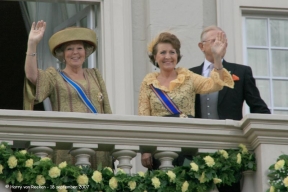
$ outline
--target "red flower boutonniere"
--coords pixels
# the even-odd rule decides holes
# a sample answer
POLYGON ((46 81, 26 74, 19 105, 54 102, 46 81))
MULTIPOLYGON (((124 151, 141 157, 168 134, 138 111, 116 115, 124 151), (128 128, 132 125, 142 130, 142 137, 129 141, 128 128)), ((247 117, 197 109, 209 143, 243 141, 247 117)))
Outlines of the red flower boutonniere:
POLYGON ((239 81, 241 79, 239 77, 233 74, 232 75, 232 79, 235 81, 239 81))

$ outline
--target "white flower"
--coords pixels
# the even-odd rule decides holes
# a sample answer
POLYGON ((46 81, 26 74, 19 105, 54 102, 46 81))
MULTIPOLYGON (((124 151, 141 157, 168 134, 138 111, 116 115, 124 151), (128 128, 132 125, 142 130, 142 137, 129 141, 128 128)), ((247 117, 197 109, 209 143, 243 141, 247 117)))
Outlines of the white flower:
POLYGON ((49 157, 41 157, 40 161, 46 161, 51 160, 49 157))
POLYGON ((203 172, 198 180, 201 182, 199 183, 205 183, 206 182, 205 173, 206 172, 203 172))
POLYGON ((28 159, 27 161, 26 159, 25 166, 25 167, 32 168, 34 161, 33 163, 33 159, 28 159))
POLYGON ((199 168, 197 164, 193 162, 191 164, 190 162, 191 170, 192 170, 196 172, 200 169, 199 168))
POLYGON ((157 177, 153 177, 151 180, 153 185, 155 189, 158 189, 159 188, 161 184, 159 179, 157 177))
POLYGON ((26 150, 22 150, 18 152, 22 154, 24 155, 28 152, 26 150))
POLYGON ((218 178, 213 178, 214 185, 215 184, 217 184, 222 182, 222 180, 218 178))
POLYGON ((7 162, 10 169, 11 169, 17 166, 17 160, 15 156, 10 156, 7 162))
POLYGON ((84 185, 88 185, 88 181, 89 181, 88 177, 84 174, 82 175, 81 175, 77 177, 77 181, 78 185, 82 185, 80 186, 84 185))
POLYGON ((241 164, 241 154, 239 152, 237 155, 237 163, 240 164, 241 164))
POLYGON ((92 177, 92 178, 96 183, 100 183, 102 180, 102 173, 98 171, 94 171, 92 177))
POLYGON ((130 181, 129 180, 128 185, 131 191, 133 191, 136 187, 136 182, 134 181, 130 181))
POLYGON ((120 168, 118 168, 117 171, 118 174, 126 174, 124 170, 120 168))
POLYGON ((116 178, 114 177, 112 177, 109 181, 109 185, 112 190, 116 189, 118 186, 118 182, 116 178))
POLYGON ((282 169, 285 164, 285 161, 284 160, 280 160, 276 162, 274 166, 275 170, 277 170, 282 169))
POLYGON ((16 180, 21 183, 23 181, 23 177, 21 172, 19 171, 18 170, 16 180))
POLYGON ((212 157, 208 156, 207 156, 202 159, 204 159, 207 166, 209 167, 213 167, 215 164, 214 159, 212 157))
POLYGON ((189 184, 186 180, 182 185, 181 190, 181 192, 186 192, 188 190, 189 184))
POLYGON ((45 177, 44 179, 43 175, 37 175, 36 180, 36 184, 38 184, 40 186, 44 185, 46 182, 45 177))
POLYGON ((52 178, 56 178, 60 176, 61 172, 61 170, 57 167, 52 167, 49 171, 49 176, 52 178))
POLYGON ((288 175, 283 181, 285 187, 288 187, 288 175))
POLYGON ((176 178, 176 177, 175 173, 169 170, 166 174, 167 174, 170 180, 169 181, 174 183, 176 178))
POLYGON ((7 147, 3 144, 1 144, 0 147, 0 149, 5 149, 7 147))
POLYGON ((112 174, 113 172, 113 170, 109 167, 105 167, 104 170, 106 169, 110 171, 112 174))
POLYGON ((227 151, 223 150, 219 150, 219 153, 226 159, 228 159, 229 155, 228 155, 227 151))
POLYGON ((58 166, 61 170, 62 169, 66 167, 67 165, 66 161, 63 162, 58 165, 58 166))
POLYGON ((241 144, 239 144, 239 146, 242 150, 242 154, 244 154, 248 153, 248 151, 245 145, 241 144))
POLYGON ((141 177, 145 177, 145 173, 141 171, 137 173, 139 174, 138 175, 141 177))
POLYGON ((0 164, 0 174, 4 173, 3 172, 3 168, 5 168, 1 165, 3 164, 0 164))

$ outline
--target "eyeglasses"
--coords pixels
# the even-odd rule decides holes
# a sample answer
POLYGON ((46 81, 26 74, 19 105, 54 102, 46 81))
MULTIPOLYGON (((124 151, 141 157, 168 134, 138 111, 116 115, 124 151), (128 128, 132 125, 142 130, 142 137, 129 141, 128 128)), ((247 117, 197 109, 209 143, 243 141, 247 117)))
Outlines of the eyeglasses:
POLYGON ((215 39, 210 39, 202 41, 203 43, 208 42, 213 43, 217 40, 215 39))

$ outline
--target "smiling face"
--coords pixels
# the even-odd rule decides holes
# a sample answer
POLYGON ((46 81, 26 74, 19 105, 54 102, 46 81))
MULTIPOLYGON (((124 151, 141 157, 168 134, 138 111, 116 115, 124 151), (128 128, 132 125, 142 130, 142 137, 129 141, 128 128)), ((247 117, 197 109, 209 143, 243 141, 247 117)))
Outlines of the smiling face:
POLYGON ((157 46, 157 52, 155 56, 154 55, 155 60, 158 64, 161 71, 162 70, 169 71, 174 70, 174 69, 178 62, 177 57, 178 59, 178 55, 176 51, 170 43, 159 43, 157 46))
POLYGON ((78 67, 82 66, 86 58, 86 55, 84 45, 82 41, 74 41, 67 43, 67 44, 64 49, 64 55, 66 66, 74 67, 78 67))

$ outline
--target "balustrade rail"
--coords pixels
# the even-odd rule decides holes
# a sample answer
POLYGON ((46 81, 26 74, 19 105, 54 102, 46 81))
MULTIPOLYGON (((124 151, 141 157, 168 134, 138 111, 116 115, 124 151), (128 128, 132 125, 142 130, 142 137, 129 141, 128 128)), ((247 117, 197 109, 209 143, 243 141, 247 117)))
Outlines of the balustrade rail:
POLYGON ((7 141, 12 147, 19 148, 26 148, 38 156, 45 157, 52 153, 56 149, 66 149, 71 150, 71 155, 75 156, 76 160, 76 165, 90 165, 89 161, 89 157, 95 153, 95 150, 108 151, 119 161, 118 168, 123 169, 127 173, 131 173, 132 164, 130 163, 131 159, 135 157, 137 152, 150 152, 162 161, 161 169, 166 170, 172 168, 172 160, 176 157, 178 152, 192 154, 223 149, 237 148, 240 143, 246 145, 248 149, 255 151, 257 162, 257 170, 253 177, 249 177, 255 180, 250 192, 263 192, 269 187, 267 181, 267 172, 268 168, 277 158, 280 154, 284 153, 288 154, 288 116, 280 115, 248 114, 241 121, 180 118, 150 117, 126 115, 91 114, 81 113, 53 112, 22 111, 10 110, 0 110, 0 141, 7 141))

